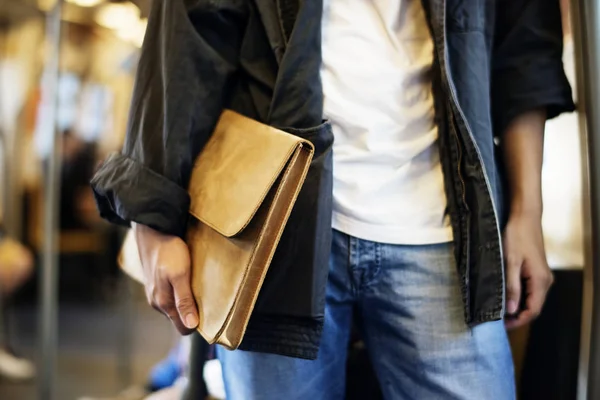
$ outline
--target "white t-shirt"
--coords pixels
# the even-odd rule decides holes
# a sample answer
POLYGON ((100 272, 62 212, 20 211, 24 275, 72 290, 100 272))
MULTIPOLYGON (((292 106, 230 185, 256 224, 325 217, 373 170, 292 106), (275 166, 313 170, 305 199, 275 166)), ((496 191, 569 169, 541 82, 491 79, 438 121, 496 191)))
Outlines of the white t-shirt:
POLYGON ((434 108, 432 86, 433 43, 420 0, 325 0, 323 20, 323 65, 321 74, 325 99, 324 107, 325 117, 331 121, 335 139, 334 148, 333 227, 352 236, 378 242, 397 244, 428 244, 452 241, 450 222, 446 214, 446 199, 438 148, 438 130, 434 120, 434 108))
MULTIPOLYGON (((583 187, 581 149, 578 117, 576 113, 562 115, 555 119, 547 122, 544 145, 544 162, 542 172, 542 189, 544 209, 542 220, 547 257, 550 267, 554 269, 581 269, 584 264, 584 248, 582 202, 583 187)), ((565 41, 563 60, 565 71, 573 88, 575 88, 575 75, 574 52, 572 40, 570 38, 565 41)))

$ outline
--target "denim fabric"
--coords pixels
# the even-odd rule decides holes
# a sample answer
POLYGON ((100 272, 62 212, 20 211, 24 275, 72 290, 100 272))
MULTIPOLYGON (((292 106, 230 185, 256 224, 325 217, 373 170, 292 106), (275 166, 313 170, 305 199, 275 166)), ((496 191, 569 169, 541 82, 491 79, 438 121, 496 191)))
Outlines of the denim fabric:
POLYGON ((502 321, 489 322, 470 329, 465 323, 458 276, 451 244, 412 246, 391 245, 365 241, 334 231, 330 264, 325 321, 321 348, 317 361, 300 360, 282 356, 218 349, 218 356, 222 363, 228 400, 294 400, 333 400, 345 398, 345 366, 353 309, 358 309, 360 317, 359 323, 385 398, 394 400, 407 399, 483 399, 506 400, 515 398, 512 358, 502 321))

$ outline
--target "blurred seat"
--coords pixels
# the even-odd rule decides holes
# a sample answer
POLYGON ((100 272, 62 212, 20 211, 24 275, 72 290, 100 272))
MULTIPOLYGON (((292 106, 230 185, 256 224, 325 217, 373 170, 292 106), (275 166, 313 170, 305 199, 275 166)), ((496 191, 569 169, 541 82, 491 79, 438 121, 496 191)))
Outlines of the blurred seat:
MULTIPOLYGON (((58 246, 60 254, 89 253, 93 253, 102 254, 107 246, 106 241, 106 237, 101 230, 83 229, 68 229, 59 231, 59 241, 58 246)), ((28 242, 37 254, 42 250, 44 235, 43 214, 43 192, 41 187, 30 190, 29 196, 28 229, 28 242)))

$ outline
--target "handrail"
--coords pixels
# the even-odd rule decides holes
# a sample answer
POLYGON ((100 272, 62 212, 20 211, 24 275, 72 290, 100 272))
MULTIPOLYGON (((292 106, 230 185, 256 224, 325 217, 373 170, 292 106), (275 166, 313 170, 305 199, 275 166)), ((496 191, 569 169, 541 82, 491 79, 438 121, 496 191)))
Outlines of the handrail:
POLYGON ((597 0, 574 0, 572 4, 572 25, 575 42, 575 49, 577 69, 578 109, 580 117, 580 129, 582 149, 582 168, 584 180, 583 206, 584 214, 585 259, 581 341, 578 386, 578 400, 600 399, 600 325, 600 149, 600 5, 597 0))
POLYGON ((44 236, 40 290, 40 327, 41 325, 38 393, 38 399, 43 400, 53 400, 55 396, 56 366, 58 338, 58 267, 57 232, 59 208, 59 197, 61 160, 60 156, 61 138, 57 125, 58 88, 61 35, 61 19, 63 0, 56 0, 53 9, 48 12, 46 23, 46 34, 48 46, 48 51, 44 74, 44 89, 42 93, 42 97, 49 109, 49 121, 43 121, 52 127, 52 145, 48 161, 44 184, 44 236))

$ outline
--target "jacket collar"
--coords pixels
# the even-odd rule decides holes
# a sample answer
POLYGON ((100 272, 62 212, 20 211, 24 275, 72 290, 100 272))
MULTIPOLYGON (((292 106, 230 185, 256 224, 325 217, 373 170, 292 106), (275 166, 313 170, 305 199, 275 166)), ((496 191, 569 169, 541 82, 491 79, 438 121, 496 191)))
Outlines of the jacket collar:
MULTIPOLYGON (((275 0, 278 14, 280 27, 286 43, 288 42, 293 30, 299 10, 305 0, 275 0)), ((447 0, 421 0, 429 18, 430 23, 434 28, 434 34, 437 34, 439 28, 443 27, 445 17, 447 0)), ((311 2, 315 0, 307 0, 311 2)))
POLYGON ((286 44, 291 36, 292 32, 298 13, 300 7, 300 3, 305 0, 276 0, 279 17, 280 25, 286 44))

